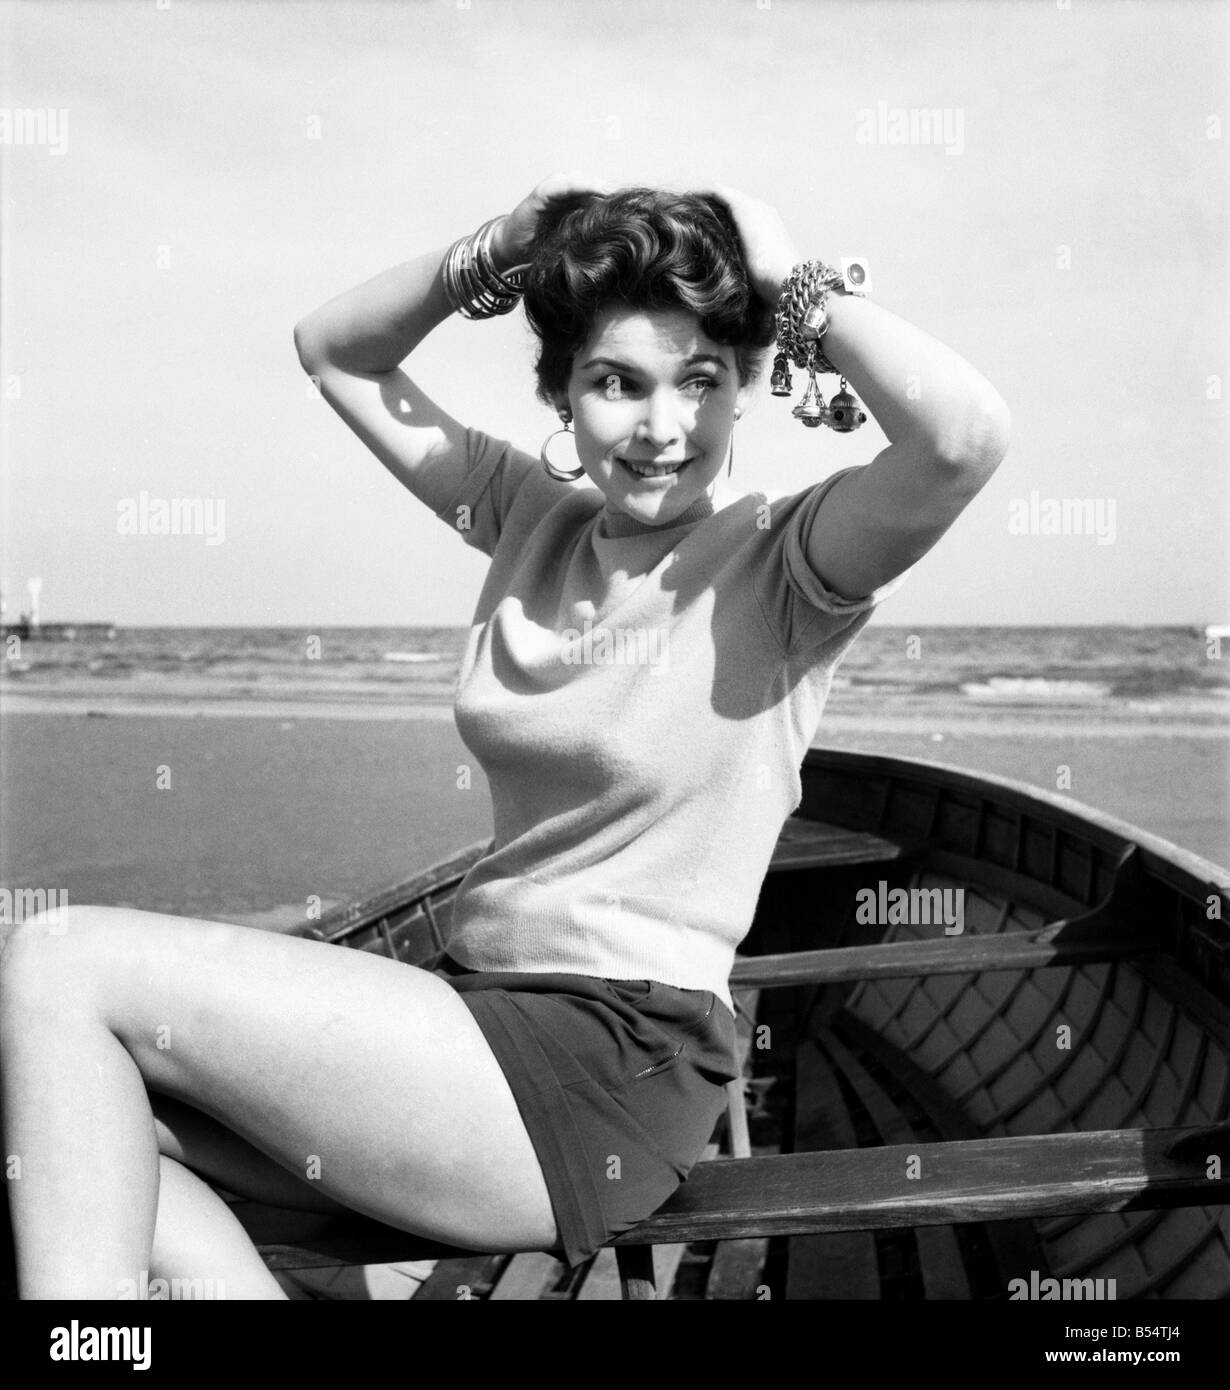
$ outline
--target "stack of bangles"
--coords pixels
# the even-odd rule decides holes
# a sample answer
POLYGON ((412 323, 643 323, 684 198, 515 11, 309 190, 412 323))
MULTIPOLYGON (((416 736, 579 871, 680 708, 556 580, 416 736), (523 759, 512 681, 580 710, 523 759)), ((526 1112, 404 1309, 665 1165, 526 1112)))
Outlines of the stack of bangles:
POLYGON ((496 267, 491 253, 496 228, 506 219, 502 216, 488 221, 470 236, 458 239, 450 248, 443 263, 443 280, 446 297, 452 309, 473 321, 510 313, 524 293, 524 278, 529 267, 528 262, 501 273, 496 267))

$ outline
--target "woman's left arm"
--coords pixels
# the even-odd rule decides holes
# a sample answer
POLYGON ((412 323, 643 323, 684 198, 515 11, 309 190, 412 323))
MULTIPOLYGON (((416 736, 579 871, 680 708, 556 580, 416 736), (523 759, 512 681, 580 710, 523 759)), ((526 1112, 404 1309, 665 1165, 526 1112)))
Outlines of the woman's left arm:
MULTIPOLYGON (((833 293, 827 298, 828 327, 823 340, 824 355, 847 379, 891 442, 870 464, 847 475, 834 486, 815 513, 805 548, 813 569, 828 588, 845 598, 861 598, 910 567, 939 540, 994 472, 1006 453, 1010 429, 1009 409, 995 388, 969 363, 934 338, 869 300, 833 293)), ((774 309, 783 283, 800 257, 775 209, 722 185, 713 191, 729 205, 741 237, 753 289, 774 309)))
POLYGON ((970 363, 926 333, 866 299, 833 294, 828 301, 829 326, 822 343, 826 358, 843 373, 891 442, 870 464, 840 479, 815 513, 806 546, 810 566, 830 589, 847 598, 863 597, 914 564, 938 541, 991 476, 1007 452, 1011 418, 1003 398, 970 363))

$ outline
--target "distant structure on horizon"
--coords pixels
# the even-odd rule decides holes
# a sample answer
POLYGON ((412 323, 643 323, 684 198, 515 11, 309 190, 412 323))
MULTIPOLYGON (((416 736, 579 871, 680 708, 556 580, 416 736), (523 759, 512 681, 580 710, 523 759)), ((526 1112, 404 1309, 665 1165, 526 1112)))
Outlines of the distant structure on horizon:
POLYGON ((102 637, 112 641, 117 635, 116 624, 108 622, 85 621, 42 623, 39 614, 39 597, 42 585, 41 578, 33 578, 27 581, 29 600, 27 609, 16 622, 9 622, 5 616, 6 604, 0 593, 0 639, 11 636, 27 640, 71 641, 83 636, 102 637))

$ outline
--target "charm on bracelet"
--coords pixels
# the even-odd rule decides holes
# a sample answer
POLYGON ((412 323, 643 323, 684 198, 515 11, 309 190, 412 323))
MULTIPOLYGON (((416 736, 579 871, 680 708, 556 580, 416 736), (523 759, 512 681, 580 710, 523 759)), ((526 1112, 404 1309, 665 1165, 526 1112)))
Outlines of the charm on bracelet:
POLYGON ((803 399, 792 409, 792 415, 806 427, 817 428, 822 423, 827 423, 827 409, 823 398, 819 391, 814 369, 809 373, 809 380, 803 399))
POLYGON ((772 395, 780 397, 789 397, 793 392, 792 378, 789 369, 789 362, 785 352, 779 352, 774 359, 773 367, 770 379, 770 389, 772 395))
POLYGON ((846 380, 842 376, 839 391, 829 403, 825 422, 836 432, 852 432, 860 427, 868 419, 860 401, 848 390, 846 380))

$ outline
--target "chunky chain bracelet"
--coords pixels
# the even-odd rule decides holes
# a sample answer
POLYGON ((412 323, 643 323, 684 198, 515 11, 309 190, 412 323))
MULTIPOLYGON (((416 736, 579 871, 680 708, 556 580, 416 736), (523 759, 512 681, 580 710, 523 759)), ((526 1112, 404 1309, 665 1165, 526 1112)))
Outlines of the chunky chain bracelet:
POLYGON ((828 326, 827 301, 832 291, 847 284, 847 271, 838 271, 820 260, 797 264, 784 282, 775 315, 778 348, 770 380, 772 395, 789 397, 794 389, 789 370, 789 362, 808 372, 809 381, 803 398, 791 412, 805 426, 816 428, 822 423, 839 432, 850 432, 860 427, 868 418, 860 402, 848 389, 843 375, 839 391, 827 406, 815 381, 817 373, 839 374, 837 369, 825 356, 820 343, 828 326))
POLYGON ((820 346, 821 320, 826 320, 823 310, 829 293, 833 287, 842 283, 842 274, 820 260, 797 264, 783 285, 776 314, 778 348, 798 367, 836 375, 836 369, 823 354, 820 346), (813 307, 821 310, 819 315, 813 312, 813 307))

